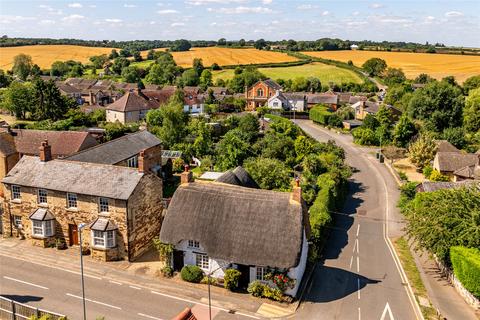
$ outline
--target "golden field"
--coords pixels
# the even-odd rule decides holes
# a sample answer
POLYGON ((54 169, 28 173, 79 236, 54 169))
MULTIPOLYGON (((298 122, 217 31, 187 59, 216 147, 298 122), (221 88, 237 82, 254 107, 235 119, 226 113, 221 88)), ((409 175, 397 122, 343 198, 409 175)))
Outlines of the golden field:
POLYGON ((214 63, 221 65, 251 64, 268 63, 274 63, 296 61, 299 59, 295 58, 283 53, 258 50, 253 48, 241 49, 210 47, 202 48, 192 48, 188 51, 182 52, 171 52, 177 64, 183 67, 191 67, 194 58, 202 58, 204 66, 209 66, 214 63))
POLYGON ((89 57, 102 54, 109 54, 113 48, 93 47, 70 45, 33 45, 31 46, 5 47, 0 48, 0 69, 11 69, 14 56, 23 53, 31 56, 34 64, 39 64, 40 68, 49 69, 54 61, 63 61, 70 60, 79 61, 83 63, 89 62, 89 57))
POLYGON ((360 67, 366 60, 376 57, 384 59, 389 67, 401 68, 408 78, 414 78, 420 74, 425 73, 437 79, 452 75, 461 83, 471 76, 480 74, 480 56, 440 54, 417 53, 399 52, 375 51, 349 51, 330 51, 302 52, 305 54, 316 57, 347 62, 351 60, 355 65, 360 67))

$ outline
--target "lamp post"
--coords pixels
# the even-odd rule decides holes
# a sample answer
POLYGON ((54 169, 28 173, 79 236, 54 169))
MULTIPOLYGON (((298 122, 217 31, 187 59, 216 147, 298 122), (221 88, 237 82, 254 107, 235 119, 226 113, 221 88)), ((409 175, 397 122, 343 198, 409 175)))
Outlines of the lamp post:
MULTIPOLYGON (((211 280, 210 276, 216 271, 222 268, 224 266, 220 266, 214 270, 207 273, 207 278, 208 296, 209 316, 209 320, 212 320, 211 309, 211 297, 210 284, 211 280)), ((232 264, 230 263, 225 267, 227 267, 232 264)))
POLYGON ((82 229, 87 225, 84 223, 80 223, 78 227, 79 237, 80 257, 81 280, 82 295, 83 311, 83 320, 86 320, 86 310, 85 293, 84 280, 83 263, 83 259, 82 240, 82 229))

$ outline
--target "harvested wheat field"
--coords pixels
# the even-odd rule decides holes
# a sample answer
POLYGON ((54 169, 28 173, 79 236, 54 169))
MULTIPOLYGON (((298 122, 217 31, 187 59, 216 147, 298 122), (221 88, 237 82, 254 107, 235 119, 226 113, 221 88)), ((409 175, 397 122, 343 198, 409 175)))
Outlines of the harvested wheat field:
POLYGON ((191 67, 194 58, 202 58, 204 66, 209 66, 214 63, 221 65, 252 64, 288 62, 299 60, 297 58, 289 56, 287 54, 276 52, 259 50, 251 48, 243 49, 220 48, 216 47, 208 47, 204 48, 192 48, 188 51, 180 52, 171 52, 177 64, 183 67, 191 67))
POLYGON ((422 73, 426 73, 437 79, 452 75, 461 83, 471 76, 480 74, 480 56, 459 55, 439 54, 418 53, 375 51, 359 51, 361 50, 349 51, 332 51, 302 52, 305 54, 316 57, 347 62, 350 60, 357 66, 361 66, 366 60, 376 57, 384 59, 389 67, 401 68, 408 78, 414 78, 422 73))

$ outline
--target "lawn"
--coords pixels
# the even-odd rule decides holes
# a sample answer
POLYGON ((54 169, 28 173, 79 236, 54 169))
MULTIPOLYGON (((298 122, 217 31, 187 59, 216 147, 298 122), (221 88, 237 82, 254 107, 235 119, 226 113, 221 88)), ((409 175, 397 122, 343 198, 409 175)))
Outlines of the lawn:
POLYGON ((0 69, 12 69, 13 59, 18 54, 23 53, 31 56, 34 64, 38 64, 43 69, 49 69, 54 61, 63 61, 70 60, 79 61, 83 63, 89 62, 89 57, 102 54, 109 54, 113 48, 92 47, 71 45, 33 45, 31 46, 5 47, 0 48, 0 69))
MULTIPOLYGON (((350 82, 361 83, 362 79, 357 74, 352 71, 334 66, 315 62, 317 63, 312 63, 298 66, 269 68, 259 68, 259 71, 266 75, 268 77, 274 79, 292 79, 300 77, 318 77, 323 84, 328 84, 329 82, 342 83, 350 82)), ((225 70, 215 71, 213 75, 214 80, 221 78, 226 80, 232 78, 234 74, 232 69, 227 69, 225 70)))
POLYGON ((305 54, 316 57, 347 62, 351 60, 355 65, 360 67, 366 60, 376 57, 384 59, 389 67, 401 68, 405 73, 408 78, 414 78, 422 73, 426 73, 435 78, 440 79, 446 76, 453 75, 461 84, 466 79, 471 76, 480 74, 480 56, 463 55, 441 54, 416 53, 402 52, 372 51, 346 50, 344 51, 330 51, 302 52, 305 54))

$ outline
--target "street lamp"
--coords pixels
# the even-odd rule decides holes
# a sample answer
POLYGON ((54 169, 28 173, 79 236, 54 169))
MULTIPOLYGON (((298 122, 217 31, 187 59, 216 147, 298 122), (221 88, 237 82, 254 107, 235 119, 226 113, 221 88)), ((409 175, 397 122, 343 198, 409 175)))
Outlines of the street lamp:
POLYGON ((207 278, 208 296, 209 316, 209 320, 212 320, 211 311, 211 297, 210 284, 211 280, 210 276, 216 271, 224 267, 227 267, 232 264, 230 263, 229 263, 225 266, 220 266, 214 270, 207 273, 207 278))
POLYGON ((83 320, 86 320, 86 310, 85 293, 84 280, 83 263, 83 259, 82 240, 82 229, 87 225, 84 223, 80 223, 78 227, 79 236, 80 258, 81 279, 82 296, 83 310, 83 320))

